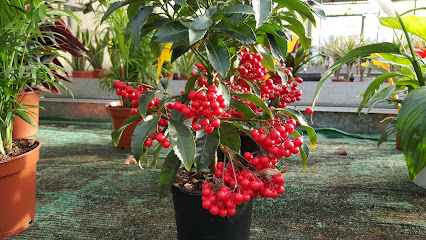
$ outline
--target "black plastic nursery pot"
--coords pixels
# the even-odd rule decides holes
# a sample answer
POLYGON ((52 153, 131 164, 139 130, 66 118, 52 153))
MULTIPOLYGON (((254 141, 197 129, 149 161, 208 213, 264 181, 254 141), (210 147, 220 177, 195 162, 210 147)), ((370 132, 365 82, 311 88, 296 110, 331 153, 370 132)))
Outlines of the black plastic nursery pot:
POLYGON ((178 240, 209 240, 213 239, 222 240, 249 240, 253 200, 252 199, 248 202, 241 205, 241 206, 233 217, 228 216, 223 218, 217 215, 213 215, 207 210, 202 207, 201 192, 190 191, 172 186, 172 191, 178 236, 178 240))

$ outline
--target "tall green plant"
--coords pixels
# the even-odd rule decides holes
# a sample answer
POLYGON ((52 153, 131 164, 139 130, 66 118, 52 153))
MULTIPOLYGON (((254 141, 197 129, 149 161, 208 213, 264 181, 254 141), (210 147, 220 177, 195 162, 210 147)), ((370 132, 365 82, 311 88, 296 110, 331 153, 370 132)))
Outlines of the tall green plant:
POLYGON ((425 90, 425 75, 426 63, 424 59, 417 55, 410 38, 409 33, 416 35, 425 41, 426 17, 406 15, 414 10, 411 10, 399 16, 396 12, 391 11, 392 17, 385 17, 379 18, 381 25, 395 29, 402 30, 408 47, 408 52, 405 48, 401 48, 399 44, 386 42, 368 45, 357 48, 349 52, 328 69, 318 83, 313 102, 313 106, 318 99, 319 93, 323 85, 331 74, 346 63, 363 56, 367 56, 374 53, 378 54, 381 58, 374 58, 376 60, 391 64, 397 72, 386 72, 372 81, 366 90, 363 95, 363 99, 358 109, 359 114, 366 105, 369 105, 368 112, 379 103, 386 102, 398 107, 399 111, 395 121, 391 121, 388 125, 379 142, 379 144, 384 141, 391 135, 397 132, 408 168, 410 180, 413 180, 416 176, 426 165, 426 127, 424 119, 426 119, 425 90), (387 85, 384 89, 379 91, 379 87, 384 84, 387 85), (391 79, 391 84, 388 83, 388 79, 391 79))

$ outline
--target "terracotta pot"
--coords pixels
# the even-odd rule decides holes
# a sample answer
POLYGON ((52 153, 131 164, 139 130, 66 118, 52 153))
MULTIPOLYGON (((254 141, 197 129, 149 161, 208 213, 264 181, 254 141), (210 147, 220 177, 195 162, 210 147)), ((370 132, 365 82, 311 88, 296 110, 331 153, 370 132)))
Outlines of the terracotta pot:
POLYGON ((39 159, 40 145, 38 141, 38 147, 22 155, 0 163, 0 191, 1 195, 0 200, 0 240, 14 235, 28 228, 30 222, 35 220, 36 192, 36 164, 39 159))
POLYGON ((186 77, 181 77, 177 80, 188 80, 190 78, 186 77))
POLYGON ((105 73, 107 70, 105 69, 95 69, 92 71, 93 77, 94 78, 99 78, 103 77, 101 75, 105 73))
MULTIPOLYGON (((25 138, 33 136, 38 133, 39 117, 39 107, 25 107, 32 112, 30 116, 34 123, 35 127, 29 124, 19 117, 14 118, 12 138, 15 139, 25 138)), ((18 101, 22 103, 22 104, 39 106, 39 94, 32 92, 26 92, 18 94, 18 101)))
POLYGON ((72 78, 93 78, 93 71, 72 71, 72 78))
MULTIPOLYGON (((116 106, 120 106, 120 102, 114 102, 107 105, 106 104, 106 108, 111 120, 113 129, 115 130, 121 127, 124 121, 130 114, 130 112, 131 108, 121 108, 116 106)), ((128 126, 123 132, 118 145, 117 147, 122 149, 131 150, 131 140, 133 132, 137 125, 137 121, 128 126)))
POLYGON ((333 82, 348 82, 348 80, 343 78, 341 79, 332 79, 333 82))

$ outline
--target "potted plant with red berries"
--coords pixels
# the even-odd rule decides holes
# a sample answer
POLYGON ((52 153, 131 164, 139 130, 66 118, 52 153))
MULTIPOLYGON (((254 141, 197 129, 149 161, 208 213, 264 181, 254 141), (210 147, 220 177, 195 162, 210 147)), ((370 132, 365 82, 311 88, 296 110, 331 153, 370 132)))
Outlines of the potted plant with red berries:
MULTIPOLYGON (((311 146, 317 145, 315 132, 298 110, 286 108, 288 104, 298 100, 301 94, 296 81, 283 62, 287 54, 286 37, 289 29, 296 30, 295 25, 303 28, 298 16, 315 23, 314 12, 310 6, 300 0, 272 1, 262 1, 256 0, 247 5, 245 1, 124 1, 113 4, 104 15, 103 20, 117 9, 128 4, 138 10, 130 20, 130 34, 135 42, 139 41, 141 33, 154 32, 152 42, 160 43, 173 42, 172 62, 190 50, 198 57, 197 72, 189 78, 181 94, 173 95, 167 91, 167 85, 143 84, 139 86, 138 112, 125 120, 121 128, 112 132, 113 142, 117 144, 124 128, 135 122, 140 121, 134 131, 132 139, 132 153, 139 164, 156 167, 161 148, 171 148, 161 167, 159 179, 159 194, 161 198, 172 190, 179 239, 249 239, 252 199, 260 196, 274 198, 284 192, 282 174, 285 170, 284 158, 294 154, 300 154, 305 169, 309 153, 307 145, 302 138, 303 130, 308 133, 311 146), (241 134, 249 137, 257 148, 247 149, 241 142, 241 134), (153 162, 149 161, 147 156, 149 147, 153 147, 153 162), (220 149, 224 156, 216 158, 220 149)), ((310 42, 308 38, 301 46, 309 49, 310 42)))

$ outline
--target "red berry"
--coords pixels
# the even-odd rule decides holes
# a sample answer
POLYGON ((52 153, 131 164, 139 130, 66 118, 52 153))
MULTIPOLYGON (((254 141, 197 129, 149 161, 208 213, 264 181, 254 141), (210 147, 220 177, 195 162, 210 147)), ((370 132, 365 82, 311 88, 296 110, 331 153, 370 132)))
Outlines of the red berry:
POLYGON ((201 125, 198 123, 193 123, 192 126, 193 130, 197 131, 201 129, 201 125))
POLYGON ((220 120, 216 118, 217 119, 213 119, 211 123, 211 124, 213 128, 218 128, 220 125, 220 120))
POLYGON ((176 111, 181 111, 182 109, 182 104, 180 102, 176 102, 173 107, 176 111))
POLYGON ((165 140, 162 144, 162 147, 167 148, 170 146, 170 141, 169 140, 165 140))
POLYGON ((298 137, 294 139, 293 142, 294 146, 297 147, 304 145, 303 144, 303 139, 300 137, 298 137))
POLYGON ((126 91, 129 95, 130 94, 134 92, 134 88, 132 86, 128 86, 126 89, 126 91))
POLYGON ((203 91, 201 90, 197 92, 196 95, 196 99, 200 100, 204 100, 206 97, 206 93, 203 91))
POLYGON ((202 205, 204 209, 210 209, 212 206, 212 204, 210 200, 206 200, 202 202, 202 205))
POLYGON ((188 98, 191 100, 195 100, 196 98, 195 97, 197 92, 195 91, 190 91, 188 94, 188 98))
POLYGON ((245 152, 244 154, 244 158, 248 160, 251 160, 252 158, 252 154, 249 152, 245 152))
POLYGON ((145 146, 149 147, 152 146, 153 143, 151 139, 146 139, 144 143, 145 145, 145 146))
POLYGON ((119 88, 119 87, 121 83, 121 81, 119 80, 115 80, 114 82, 114 86, 117 88, 119 88))
POLYGON ((209 87, 208 90, 210 93, 217 93, 218 92, 218 88, 214 85, 213 85, 209 87))
POLYGON ((156 140, 161 143, 163 143, 166 139, 165 135, 162 133, 158 133, 156 136, 156 140))
POLYGON ((234 193, 233 196, 233 201, 236 202, 242 202, 243 200, 243 195, 239 193, 234 193))
POLYGON ((122 94, 122 90, 118 88, 115 90, 115 91, 117 95, 121 95, 122 94))
POLYGON ((305 109, 305 113, 309 115, 313 114, 314 111, 313 110, 311 107, 309 107, 305 109))
POLYGON ((219 209, 216 205, 212 205, 214 206, 211 206, 209 210, 212 215, 218 215, 220 210, 219 209))
POLYGON ((131 109, 129 114, 132 115, 137 114, 138 113, 138 109, 134 108, 131 109))

